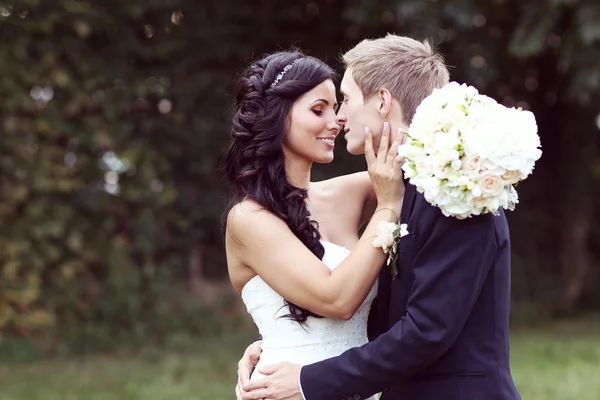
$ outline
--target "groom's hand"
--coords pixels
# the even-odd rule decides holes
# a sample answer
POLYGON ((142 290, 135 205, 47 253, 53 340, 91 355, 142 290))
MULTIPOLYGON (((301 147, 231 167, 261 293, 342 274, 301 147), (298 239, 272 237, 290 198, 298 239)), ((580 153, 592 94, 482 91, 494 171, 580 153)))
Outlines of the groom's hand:
POLYGON ((301 366, 289 363, 280 363, 259 368, 259 372, 266 378, 250 381, 248 385, 244 385, 243 390, 247 393, 244 393, 243 400, 258 400, 262 399, 269 400, 303 400, 300 388, 300 374, 301 366))
POLYGON ((235 389, 237 400, 246 400, 244 387, 249 384, 251 375, 260 358, 261 346, 262 341, 257 341, 247 347, 242 358, 238 363, 238 381, 235 389))

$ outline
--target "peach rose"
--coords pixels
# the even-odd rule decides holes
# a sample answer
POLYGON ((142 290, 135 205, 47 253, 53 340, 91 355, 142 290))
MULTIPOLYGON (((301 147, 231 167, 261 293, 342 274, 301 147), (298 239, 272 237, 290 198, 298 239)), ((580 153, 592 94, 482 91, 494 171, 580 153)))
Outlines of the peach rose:
POLYGON ((519 181, 520 179, 520 175, 521 175, 520 171, 514 170, 506 170, 506 171, 501 177, 505 182, 505 184, 513 184, 519 181))
POLYGON ((463 157, 461 170, 462 170, 469 173, 475 173, 479 171, 481 167, 482 163, 481 158, 477 155, 472 155, 464 158, 463 157))
POLYGON ((483 172, 480 182, 481 191, 484 197, 491 197, 499 195, 502 191, 504 189, 505 183, 502 178, 489 172, 483 172))

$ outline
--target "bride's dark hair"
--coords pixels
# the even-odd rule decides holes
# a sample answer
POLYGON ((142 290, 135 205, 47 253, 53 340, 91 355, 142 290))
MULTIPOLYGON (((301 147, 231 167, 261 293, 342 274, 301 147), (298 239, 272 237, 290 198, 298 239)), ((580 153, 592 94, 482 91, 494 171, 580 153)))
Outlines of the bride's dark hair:
MULTIPOLYGON (((308 195, 307 190, 296 187, 289 183, 286 177, 282 143, 289 121, 288 117, 293 104, 299 97, 323 82, 334 77, 335 73, 330 67, 318 59, 304 55, 300 50, 274 53, 250 65, 238 79, 235 89, 235 114, 231 131, 231 142, 223 166, 226 178, 233 187, 228 210, 245 198, 252 199, 264 208, 283 220, 300 241, 321 260, 325 251, 320 241, 321 237, 316 222, 312 221, 305 201, 308 195)), ((301 323, 305 322, 309 316, 317 315, 285 300, 290 310, 286 317, 301 323)))

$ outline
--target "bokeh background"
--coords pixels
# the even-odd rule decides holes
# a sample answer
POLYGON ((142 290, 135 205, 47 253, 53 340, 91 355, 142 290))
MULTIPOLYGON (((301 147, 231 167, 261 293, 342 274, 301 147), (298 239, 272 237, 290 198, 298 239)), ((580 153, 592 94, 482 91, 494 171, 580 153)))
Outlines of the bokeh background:
MULTIPOLYGON (((112 399, 117 400, 232 399, 237 359, 257 333, 227 280, 221 219, 227 192, 217 168, 229 139, 234 77, 251 61, 268 52, 298 46, 343 72, 339 55, 362 39, 394 33, 432 40, 451 66, 452 79, 473 85, 506 105, 524 107, 536 114, 544 153, 532 177, 518 187, 522 202, 509 216, 513 244, 512 371, 525 400, 597 400, 600 392, 600 211, 595 205, 600 203, 600 3, 596 0, 317 0, 313 1, 243 0, 41 0, 1 1, 0 6, 0 400, 112 399)), ((315 167, 314 180, 364 169, 364 159, 347 155, 341 136, 334 164, 315 167)))

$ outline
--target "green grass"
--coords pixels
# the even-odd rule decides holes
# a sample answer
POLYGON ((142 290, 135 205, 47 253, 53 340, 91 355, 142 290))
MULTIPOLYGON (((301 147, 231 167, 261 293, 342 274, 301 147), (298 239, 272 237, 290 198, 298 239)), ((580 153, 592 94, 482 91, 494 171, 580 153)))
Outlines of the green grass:
MULTIPOLYGON (((234 398, 233 389, 236 378, 236 363, 243 349, 254 337, 254 333, 226 334, 222 337, 178 346, 170 351, 149 350, 137 355, 126 354, 50 360, 25 364, 0 364, 0 400, 184 400, 230 400, 234 398)), ((600 391, 600 323, 567 322, 563 324, 530 329, 519 329, 514 331, 512 337, 512 369, 518 387, 524 400, 596 400, 600 391)))
POLYGON ((511 368, 517 386, 524 400, 596 400, 600 399, 600 321, 583 320, 581 321, 568 321, 550 326, 545 326, 535 329, 515 330, 511 336, 511 368))
POLYGON ((0 364, 0 400, 163 400, 215 400, 236 398, 233 391, 236 380, 237 361, 247 345, 256 337, 255 333, 246 332, 241 334, 228 334, 221 337, 208 340, 199 339, 192 343, 187 342, 169 351, 149 349, 137 355, 127 354, 60 359, 24 364, 0 364))

